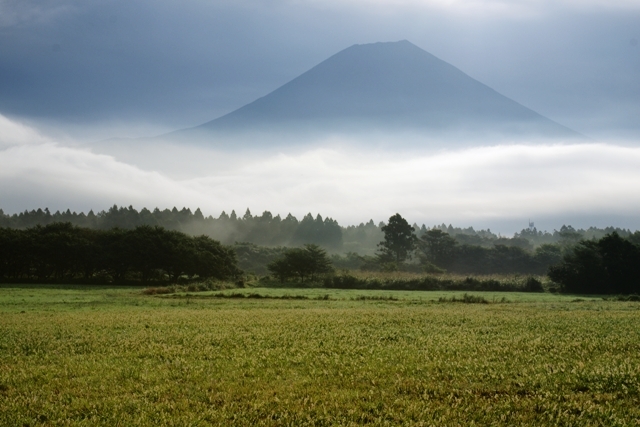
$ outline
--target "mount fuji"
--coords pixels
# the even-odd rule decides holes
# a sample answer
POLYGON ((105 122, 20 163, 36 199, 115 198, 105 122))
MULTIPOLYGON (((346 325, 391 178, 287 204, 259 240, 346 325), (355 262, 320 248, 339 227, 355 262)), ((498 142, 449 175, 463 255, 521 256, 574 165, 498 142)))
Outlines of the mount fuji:
POLYGON ((172 139, 194 138, 212 142, 236 135, 284 135, 351 134, 363 132, 411 132, 436 137, 451 135, 459 136, 517 138, 586 138, 581 134, 537 113, 474 79, 452 65, 436 57, 407 41, 354 45, 337 53, 274 91, 232 112, 196 127, 173 132, 163 137, 172 139))

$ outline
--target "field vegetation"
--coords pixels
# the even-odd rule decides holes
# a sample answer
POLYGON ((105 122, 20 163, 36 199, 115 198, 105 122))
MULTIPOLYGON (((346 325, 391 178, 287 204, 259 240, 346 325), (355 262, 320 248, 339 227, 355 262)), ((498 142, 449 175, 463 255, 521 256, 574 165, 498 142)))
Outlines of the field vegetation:
POLYGON ((175 293, 150 295, 141 288, 37 285, 1 285, 0 290, 0 425, 15 426, 58 425, 150 426, 161 425, 424 425, 451 426, 464 425, 529 426, 568 425, 618 426, 637 425, 640 421, 640 303, 592 296, 533 293, 368 290, 264 288, 193 291, 178 288, 175 293))
MULTIPOLYGON (((69 425, 106 426, 207 425, 327 426, 331 425, 510 426, 623 426, 640 424, 640 248, 633 235, 623 237, 614 232, 598 239, 527 248, 497 244, 491 247, 462 243, 443 230, 433 228, 415 236, 415 228, 397 214, 379 228, 384 235, 375 255, 329 255, 327 248, 311 242, 300 247, 260 247, 249 242, 228 246, 206 236, 194 237, 158 226, 142 225, 128 228, 92 229, 59 222, 24 229, 0 228, 0 308, 0 426, 69 425)), ((335 227, 332 221, 310 218, 296 230, 312 230, 315 222, 335 227)), ((255 221, 248 212, 241 221, 255 221)))

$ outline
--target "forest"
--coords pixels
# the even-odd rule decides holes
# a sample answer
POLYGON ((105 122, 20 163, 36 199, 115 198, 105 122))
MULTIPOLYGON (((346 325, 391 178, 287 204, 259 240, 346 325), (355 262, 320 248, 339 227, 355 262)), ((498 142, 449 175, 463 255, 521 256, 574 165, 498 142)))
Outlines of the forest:
MULTIPOLYGON (((334 219, 308 214, 301 221, 290 214, 285 218, 265 212, 260 216, 253 216, 248 209, 242 217, 222 213, 219 218, 204 217, 199 209, 192 213, 189 209, 153 211, 113 206, 109 211, 94 213, 51 212, 41 209, 10 215, 0 212, 0 280, 6 282, 16 281, 39 282, 71 280, 90 283, 162 283, 199 280, 236 280, 244 274, 273 277, 283 283, 314 281, 329 287, 389 287, 389 284, 367 285, 333 273, 353 271, 422 273, 435 276, 448 273, 472 276, 495 275, 547 276, 564 292, 613 293, 637 293, 640 280, 640 232, 614 228, 578 230, 566 225, 550 234, 529 227, 509 238, 496 235, 487 230, 462 229, 444 225, 431 227, 410 225, 399 213, 376 225, 371 221, 355 226, 341 227, 334 219)), ((392 285, 407 289, 443 289, 457 284, 429 279, 429 283, 392 285)), ((512 287, 468 282, 472 288, 513 290, 526 285, 512 287)), ((527 286, 533 290, 541 290, 538 284, 529 281, 527 286)))
POLYGON ((115 228, 108 230, 95 230, 74 226, 69 223, 53 223, 45 226, 38 225, 24 230, 0 228, 0 280, 7 282, 44 282, 117 283, 164 281, 177 281, 180 277, 204 279, 233 280, 242 272, 237 268, 236 254, 233 249, 206 236, 192 237, 180 232, 168 230, 160 227, 140 226, 130 230, 115 228))
MULTIPOLYGON (((307 243, 317 244, 331 253, 345 253, 352 252, 362 255, 374 255, 383 236, 382 227, 384 222, 375 223, 371 219, 356 225, 342 226, 334 219, 308 213, 301 220, 288 213, 284 218, 266 211, 259 215, 253 215, 248 207, 242 216, 233 211, 229 214, 223 211, 216 219, 210 215, 205 217, 199 208, 193 212, 188 208, 152 209, 143 208, 139 211, 131 206, 125 207, 115 205, 107 210, 96 213, 92 211, 76 213, 69 210, 51 213, 47 207, 8 215, 0 208, 0 227, 6 228, 21 229, 58 222, 67 222, 77 226, 100 230, 106 230, 114 228, 131 229, 142 225, 163 227, 168 230, 180 231, 190 235, 206 235, 225 244, 244 242, 267 247, 298 247, 307 243)), ((580 240, 599 239, 614 232, 625 238, 634 234, 631 230, 614 227, 601 228, 575 229, 569 225, 564 225, 559 229, 551 232, 538 230, 534 227, 527 227, 510 237, 501 236, 489 230, 476 230, 472 227, 464 228, 443 224, 429 226, 424 224, 420 225, 413 223, 416 233, 421 234, 431 229, 438 229, 448 234, 460 244, 490 248, 500 245, 532 250, 544 244, 570 245, 580 240)))

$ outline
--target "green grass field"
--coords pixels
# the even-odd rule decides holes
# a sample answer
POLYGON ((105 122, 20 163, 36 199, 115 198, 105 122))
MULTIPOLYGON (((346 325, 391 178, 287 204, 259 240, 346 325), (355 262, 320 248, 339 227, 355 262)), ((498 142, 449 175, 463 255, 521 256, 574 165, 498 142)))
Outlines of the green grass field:
POLYGON ((490 303, 480 304, 438 301, 463 296, 464 292, 405 292, 308 289, 264 289, 228 290, 223 293, 257 294, 266 298, 223 298, 216 292, 145 295, 140 288, 107 288, 72 286, 5 286, 0 287, 0 426, 72 425, 171 426, 243 425, 407 425, 442 426, 497 425, 628 426, 640 424, 640 302, 605 301, 595 297, 505 293, 474 293, 490 303))

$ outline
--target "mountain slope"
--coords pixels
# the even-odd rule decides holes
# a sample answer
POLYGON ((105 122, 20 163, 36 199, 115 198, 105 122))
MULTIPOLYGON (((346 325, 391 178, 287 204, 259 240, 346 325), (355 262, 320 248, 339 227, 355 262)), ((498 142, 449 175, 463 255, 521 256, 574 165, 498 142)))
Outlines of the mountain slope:
MULTIPOLYGON (((334 55, 271 93, 224 116, 187 131, 207 136, 222 133, 283 131, 322 132, 376 130, 412 130, 429 133, 443 133, 464 131, 492 135, 544 137, 581 137, 581 135, 543 116, 500 94, 457 69, 407 41, 354 45, 334 55)), ((182 130, 176 136, 187 135, 182 130)))

